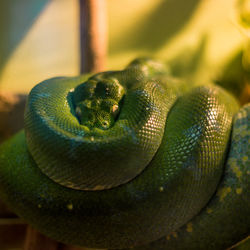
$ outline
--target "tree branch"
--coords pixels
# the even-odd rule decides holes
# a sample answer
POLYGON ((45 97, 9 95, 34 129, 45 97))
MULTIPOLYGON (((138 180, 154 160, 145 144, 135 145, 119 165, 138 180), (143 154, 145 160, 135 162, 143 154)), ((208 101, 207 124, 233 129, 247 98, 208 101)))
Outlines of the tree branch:
POLYGON ((107 27, 106 4, 106 0, 80 0, 80 41, 81 51, 80 55, 81 59, 81 64, 80 69, 81 73, 90 72, 94 72, 103 71, 105 66, 105 62, 107 50, 107 27))

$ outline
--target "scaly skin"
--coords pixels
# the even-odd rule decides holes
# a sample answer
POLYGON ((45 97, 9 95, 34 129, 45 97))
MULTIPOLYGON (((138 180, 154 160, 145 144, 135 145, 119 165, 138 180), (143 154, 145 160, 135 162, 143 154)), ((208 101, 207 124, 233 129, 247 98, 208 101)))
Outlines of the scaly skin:
POLYGON ((162 238, 146 246, 134 248, 140 250, 150 250, 154 249, 161 250, 171 250, 188 249, 192 250, 201 249, 207 250, 211 249, 222 250, 227 248, 249 236, 250 228, 250 218, 249 214, 250 208, 250 145, 250 103, 242 108, 235 116, 233 126, 231 143, 227 160, 224 174, 216 192, 209 202, 200 213, 181 228, 162 238))
POLYGON ((89 78, 85 76, 74 78, 54 78, 41 83, 31 91, 25 114, 25 132, 21 132, 0 146, 0 196, 16 213, 42 232, 53 238, 66 243, 96 248, 122 249, 134 247, 134 249, 224 249, 249 235, 250 229, 249 160, 250 156, 249 141, 249 128, 250 106, 246 106, 238 112, 237 102, 227 92, 216 86, 190 86, 181 81, 174 80, 169 77, 163 65, 148 59, 134 60, 125 70, 100 73, 89 78), (232 118, 235 113, 233 125, 232 118))

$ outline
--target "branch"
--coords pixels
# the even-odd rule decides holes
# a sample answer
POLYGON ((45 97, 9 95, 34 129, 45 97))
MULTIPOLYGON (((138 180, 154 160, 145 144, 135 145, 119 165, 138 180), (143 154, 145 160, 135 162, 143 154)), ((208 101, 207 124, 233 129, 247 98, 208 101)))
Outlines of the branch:
POLYGON ((23 250, 58 250, 58 247, 59 243, 41 234, 30 226, 27 227, 26 237, 23 250))
POLYGON ((81 64, 80 69, 81 73, 90 72, 96 72, 103 71, 105 66, 105 61, 107 50, 107 27, 106 4, 106 0, 80 0, 80 37, 81 55, 80 53, 81 60, 81 64))

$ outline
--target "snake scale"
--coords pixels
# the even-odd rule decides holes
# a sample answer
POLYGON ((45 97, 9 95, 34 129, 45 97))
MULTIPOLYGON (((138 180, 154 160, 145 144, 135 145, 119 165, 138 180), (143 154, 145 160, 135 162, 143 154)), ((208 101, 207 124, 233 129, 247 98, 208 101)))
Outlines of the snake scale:
POLYGON ((70 244, 94 248, 123 249, 150 249, 154 250, 183 249, 225 249, 248 237, 250 232, 250 145, 250 104, 240 108, 236 100, 222 88, 213 85, 201 86, 188 84, 184 81, 171 77, 164 65, 151 59, 136 59, 123 70, 102 72, 94 75, 55 78, 44 81, 33 88, 29 96, 25 113, 25 129, 0 146, 0 197, 21 217, 40 231, 57 240, 70 244))

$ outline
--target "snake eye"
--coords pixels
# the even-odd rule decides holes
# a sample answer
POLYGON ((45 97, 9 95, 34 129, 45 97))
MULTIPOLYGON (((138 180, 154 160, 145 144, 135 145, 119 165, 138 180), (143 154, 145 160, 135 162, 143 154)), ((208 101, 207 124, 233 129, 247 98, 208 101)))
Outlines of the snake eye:
POLYGON ((102 126, 104 129, 110 128, 109 127, 109 122, 107 121, 103 121, 102 126))

